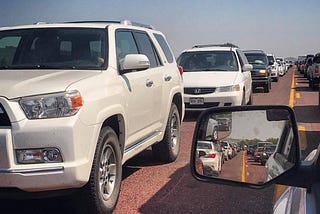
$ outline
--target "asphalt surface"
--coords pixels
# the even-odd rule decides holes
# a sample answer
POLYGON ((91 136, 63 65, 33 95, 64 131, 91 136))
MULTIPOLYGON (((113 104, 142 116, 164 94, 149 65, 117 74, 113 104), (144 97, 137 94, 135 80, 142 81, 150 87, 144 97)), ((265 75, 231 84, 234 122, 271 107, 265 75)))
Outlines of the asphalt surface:
MULTIPOLYGON (((232 214, 253 213, 271 213, 275 192, 275 184, 260 190, 239 187, 205 183, 195 180, 190 173, 189 163, 191 144, 197 114, 187 114, 182 125, 182 135, 180 155, 174 163, 164 165, 154 160, 151 151, 147 150, 139 155, 128 161, 123 168, 123 178, 121 191, 117 206, 114 212, 115 214, 156 213, 224 213, 232 214)), ((292 74, 299 84, 294 86, 295 94, 299 92, 299 98, 296 97, 294 103, 298 122, 305 127, 304 136, 304 151, 308 152, 313 146, 317 145, 316 139, 320 139, 318 133, 320 118, 313 115, 319 115, 318 102, 318 92, 309 89, 304 78, 296 70, 291 69, 286 75, 280 78, 278 82, 273 82, 271 92, 265 93, 260 89, 255 90, 253 101, 253 105, 264 105, 273 104, 288 105, 292 81, 292 74)), ((74 207, 78 205, 70 203, 73 196, 38 200, 0 200, 0 213, 74 213, 74 207)))

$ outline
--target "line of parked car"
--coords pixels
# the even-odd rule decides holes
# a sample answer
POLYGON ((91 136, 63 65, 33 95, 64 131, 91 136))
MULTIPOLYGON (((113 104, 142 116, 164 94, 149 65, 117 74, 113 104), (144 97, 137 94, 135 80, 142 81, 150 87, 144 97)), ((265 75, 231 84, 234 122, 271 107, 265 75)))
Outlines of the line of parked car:
POLYGON ((305 56, 300 56, 299 55, 298 60, 296 63, 298 70, 302 74, 308 79, 309 83, 309 87, 313 90, 314 90, 318 89, 320 80, 319 65, 320 67, 320 53, 318 53, 314 55, 313 54, 309 54, 305 56))

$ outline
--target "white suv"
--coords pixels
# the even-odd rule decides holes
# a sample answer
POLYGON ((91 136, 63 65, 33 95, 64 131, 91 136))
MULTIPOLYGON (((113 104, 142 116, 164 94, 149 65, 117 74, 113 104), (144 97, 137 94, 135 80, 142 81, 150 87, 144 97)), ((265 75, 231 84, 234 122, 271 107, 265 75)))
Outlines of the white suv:
POLYGON ((184 91, 184 99, 187 111, 201 111, 207 108, 218 106, 223 106, 244 105, 252 103, 252 82, 251 75, 252 65, 249 65, 246 57, 239 48, 231 44, 225 44, 221 45, 198 45, 182 52, 177 61, 179 65, 183 67, 184 91))
POLYGON ((274 55, 275 54, 267 54, 268 61, 269 67, 270 65, 271 74, 270 74, 272 79, 276 82, 278 82, 279 78, 279 68, 278 68, 279 66, 274 55))
POLYGON ((43 23, 32 25, 0 28, 0 187, 7 191, 20 189, 22 194, 47 191, 80 188, 79 198, 82 212, 91 213, 103 213, 112 211, 118 199, 122 177, 122 165, 129 159, 151 146, 155 156, 165 162, 172 162, 177 158, 179 151, 180 125, 184 115, 183 88, 181 73, 163 34, 149 26, 126 21, 120 22, 82 22, 47 24, 43 23))

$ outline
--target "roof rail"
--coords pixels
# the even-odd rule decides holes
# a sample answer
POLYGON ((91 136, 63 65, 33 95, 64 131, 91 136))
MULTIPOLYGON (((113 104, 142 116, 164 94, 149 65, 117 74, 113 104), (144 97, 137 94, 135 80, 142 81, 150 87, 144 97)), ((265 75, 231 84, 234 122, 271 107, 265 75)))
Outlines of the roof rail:
POLYGON ((221 44, 213 44, 197 45, 196 45, 191 48, 197 48, 212 47, 228 47, 235 48, 239 48, 238 46, 231 43, 225 43, 221 44))
POLYGON ((135 26, 142 27, 150 29, 155 29, 152 25, 142 24, 144 23, 133 22, 129 20, 121 20, 120 24, 121 22, 121 24, 135 26))
POLYGON ((98 20, 100 21, 80 21, 64 22, 65 23, 115 23, 127 25, 134 26, 142 27, 150 29, 156 29, 151 25, 149 25, 136 22, 133 22, 129 20, 113 21, 115 20, 108 21, 104 21, 98 20))

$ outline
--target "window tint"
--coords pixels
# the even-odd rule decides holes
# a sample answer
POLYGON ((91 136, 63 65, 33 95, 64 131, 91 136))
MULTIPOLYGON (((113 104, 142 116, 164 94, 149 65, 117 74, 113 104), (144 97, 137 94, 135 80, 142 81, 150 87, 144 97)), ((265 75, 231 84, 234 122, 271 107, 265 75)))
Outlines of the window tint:
POLYGON ((147 56, 150 62, 150 68, 156 67, 159 66, 159 59, 151 42, 148 35, 146 33, 140 32, 135 32, 134 34, 139 48, 139 52, 147 56))
POLYGON ((100 29, 70 28, 50 28, 46 29, 31 29, 4 31, 0 32, 0 60, 2 69, 35 69, 39 68, 54 69, 101 69, 105 67, 106 49, 106 33, 104 29, 100 29))
POLYGON ((255 53, 245 53, 246 57, 250 64, 257 64, 264 65, 268 65, 268 60, 265 54, 255 53))
POLYGON ((313 60, 314 63, 320 63, 320 56, 318 55, 316 55, 313 60))
POLYGON ((241 67, 242 68, 244 64, 248 64, 247 60, 245 56, 241 50, 236 50, 236 52, 237 52, 241 67))
POLYGON ((116 34, 116 45, 117 57, 120 68, 121 69, 122 69, 121 64, 121 62, 127 54, 138 54, 138 50, 133 36, 132 32, 128 31, 117 31, 116 34))
POLYGON ((232 51, 192 51, 190 52, 184 52, 177 60, 179 65, 183 67, 184 71, 184 72, 207 71, 238 71, 238 64, 236 56, 234 52, 232 51))
POLYGON ((166 57, 168 62, 171 63, 174 61, 174 58, 166 41, 162 35, 158 34, 154 34, 155 37, 162 49, 166 57))
POLYGON ((1 67, 5 67, 11 65, 17 48, 21 39, 21 37, 19 36, 9 36, 0 39, 0 65, 1 67))

